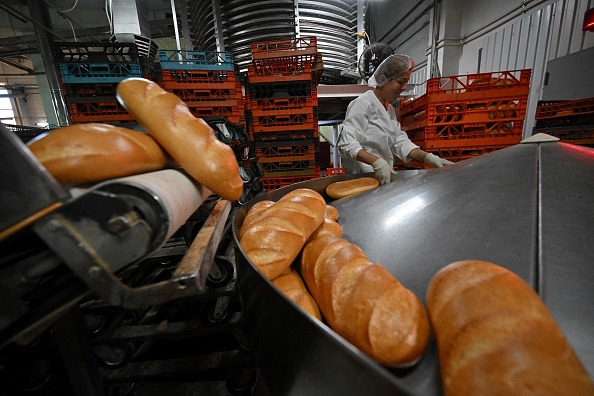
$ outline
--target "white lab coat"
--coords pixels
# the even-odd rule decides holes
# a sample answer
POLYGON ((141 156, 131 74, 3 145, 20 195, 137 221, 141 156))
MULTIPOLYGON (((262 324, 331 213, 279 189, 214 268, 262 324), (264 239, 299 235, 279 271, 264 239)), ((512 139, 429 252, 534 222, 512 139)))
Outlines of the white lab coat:
POLYGON ((411 161, 407 156, 412 149, 419 147, 411 142, 406 133, 401 130, 394 108, 389 104, 388 111, 373 92, 369 90, 350 103, 347 108, 345 120, 343 121, 342 130, 337 146, 341 156, 341 163, 347 173, 362 173, 373 172, 373 167, 355 159, 358 152, 363 148, 368 152, 384 159, 390 164, 394 162, 393 155, 405 162, 411 161))

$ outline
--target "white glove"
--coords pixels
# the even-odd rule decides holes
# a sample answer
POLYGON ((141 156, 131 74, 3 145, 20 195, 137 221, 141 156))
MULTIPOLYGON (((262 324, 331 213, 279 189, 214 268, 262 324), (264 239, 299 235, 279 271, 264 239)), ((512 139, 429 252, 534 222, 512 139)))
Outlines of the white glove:
POLYGON ((438 168, 441 167, 454 164, 455 163, 445 159, 443 159, 431 153, 429 153, 424 157, 424 162, 432 167, 438 168))
POLYGON ((382 158, 378 158, 375 162, 371 163, 374 170, 374 175, 381 185, 390 183, 391 179, 391 174, 396 174, 392 167, 382 158))

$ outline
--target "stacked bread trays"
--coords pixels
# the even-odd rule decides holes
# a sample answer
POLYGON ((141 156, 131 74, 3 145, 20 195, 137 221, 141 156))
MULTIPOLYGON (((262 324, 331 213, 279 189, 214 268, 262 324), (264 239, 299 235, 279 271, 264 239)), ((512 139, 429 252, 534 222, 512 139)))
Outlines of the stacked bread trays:
POLYGON ((77 43, 65 42, 55 44, 56 59, 62 88, 69 112, 69 122, 74 123, 84 123, 93 122, 117 124, 130 122, 134 119, 119 103, 116 98, 116 88, 118 83, 124 79, 131 77, 139 77, 152 78, 154 56, 156 52, 156 48, 153 44, 148 51, 144 51, 133 43, 77 43))
MULTIPOLYGON (((427 91, 424 95, 401 104, 399 112, 402 129, 408 133, 410 139, 424 150, 454 162, 480 155, 519 143, 522 139, 522 134, 528 99, 531 70, 525 69, 434 78, 427 80, 427 91)), ((416 168, 426 168, 425 164, 413 161, 406 166, 416 168)))
POLYGON ((315 37, 303 37, 301 38, 252 43, 252 64, 248 68, 246 88, 246 119, 254 150, 263 171, 263 184, 266 189, 271 190, 298 182, 320 177, 319 154, 318 111, 317 85, 322 71, 321 56, 317 50, 317 42, 315 37))
POLYGON ((171 50, 159 50, 161 73, 159 84, 167 91, 175 94, 186 103, 192 113, 197 117, 210 117, 221 116, 236 124, 245 124, 242 85, 235 70, 231 54, 227 52, 171 50))
POLYGON ((539 102, 536 113, 536 124, 532 134, 541 133, 545 133, 557 137, 562 141, 569 143, 590 147, 594 147, 594 97, 576 100, 554 101, 539 102))

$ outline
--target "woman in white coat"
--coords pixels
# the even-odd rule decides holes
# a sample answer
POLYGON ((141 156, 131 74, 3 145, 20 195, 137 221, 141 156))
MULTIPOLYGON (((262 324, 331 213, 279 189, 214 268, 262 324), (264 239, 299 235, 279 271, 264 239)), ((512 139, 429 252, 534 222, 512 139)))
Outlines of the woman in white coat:
POLYGON ((435 155, 422 150, 410 140, 405 132, 401 130, 394 107, 390 104, 406 89, 406 85, 415 66, 413 59, 405 55, 396 54, 388 57, 378 67, 369 81, 369 86, 374 87, 357 98, 348 105, 341 135, 337 145, 341 156, 341 163, 347 173, 361 173, 374 172, 374 176, 382 184, 390 183, 390 175, 394 173, 393 168, 393 159, 394 155, 406 163, 412 159, 424 162, 432 167, 441 167, 453 163, 435 155))

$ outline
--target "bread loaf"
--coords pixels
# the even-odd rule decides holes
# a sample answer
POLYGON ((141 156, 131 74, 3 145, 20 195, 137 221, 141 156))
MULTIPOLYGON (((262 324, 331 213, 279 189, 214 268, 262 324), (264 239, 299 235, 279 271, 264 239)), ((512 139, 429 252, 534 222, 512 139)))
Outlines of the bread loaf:
POLYGON ((320 194, 310 189, 296 189, 283 196, 279 201, 257 214, 255 219, 249 221, 240 228, 240 245, 246 255, 257 268, 267 277, 272 280, 287 271, 302 249, 306 241, 324 220, 326 211, 326 202, 320 194))
POLYGON ((419 360, 427 346, 429 335, 429 324, 426 312, 422 304, 413 292, 403 287, 395 277, 382 266, 371 262, 360 248, 339 237, 328 235, 313 240, 304 247, 301 259, 301 274, 307 286, 331 328, 348 341, 379 363, 389 366, 408 366, 419 360))
POLYGON ((325 217, 331 220, 337 221, 335 220, 337 220, 339 216, 339 212, 338 211, 335 207, 331 205, 328 205, 327 204, 325 217))
POLYGON ((238 239, 241 240, 243 234, 249 227, 251 223, 258 219, 260 214, 264 213, 266 209, 275 204, 275 202, 270 200, 263 200, 254 204, 250 209, 246 215, 241 227, 238 232, 238 239))
POLYGON ((238 164, 233 150, 227 145, 217 140, 213 131, 203 120, 194 116, 184 102, 175 95, 164 90, 157 83, 141 78, 129 78, 119 83, 117 87, 117 99, 126 109, 165 149, 180 165, 191 176, 210 190, 225 199, 234 201, 240 198, 243 191, 243 182, 240 176, 238 164))
POLYGON ((331 198, 338 199, 346 197, 363 192, 373 189, 379 186, 379 182, 375 178, 369 177, 362 177, 350 180, 335 182, 327 186, 326 192, 331 198))
POLYGON ((163 169, 167 163, 166 154, 153 138, 140 132, 107 124, 89 123, 85 124, 76 124, 51 131, 29 142, 28 147, 46 169, 60 182, 66 184, 75 184, 95 182, 163 169))
POLYGON ((307 243, 317 238, 327 235, 333 235, 338 237, 342 237, 342 228, 337 222, 326 217, 320 226, 313 232, 309 238, 306 243, 307 243))
POLYGON ((319 320, 322 319, 319 309, 315 301, 306 288, 301 278, 295 271, 291 270, 291 271, 273 280, 273 282, 280 290, 284 294, 292 301, 302 308, 305 312, 319 320))
POLYGON ((427 293, 427 306, 431 322, 437 341, 443 386, 446 396, 485 395, 594 395, 594 387, 580 361, 543 302, 530 286, 518 276, 505 268, 487 262, 470 260, 452 263, 438 272, 431 281, 427 293))

